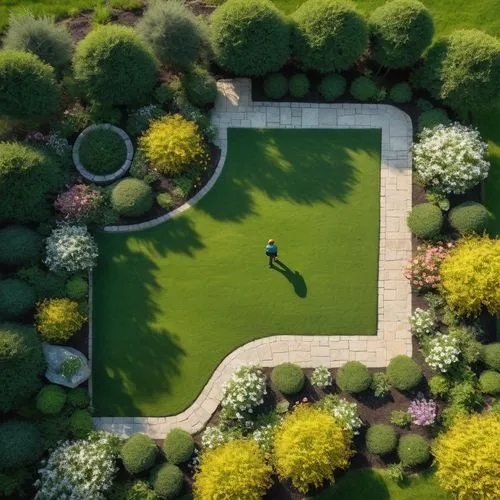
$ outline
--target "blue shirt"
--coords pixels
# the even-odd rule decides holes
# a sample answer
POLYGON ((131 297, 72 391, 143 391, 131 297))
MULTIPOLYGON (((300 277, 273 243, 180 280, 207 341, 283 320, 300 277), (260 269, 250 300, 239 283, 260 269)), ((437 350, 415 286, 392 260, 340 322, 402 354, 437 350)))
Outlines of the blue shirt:
POLYGON ((266 247, 266 252, 273 254, 277 254, 278 250, 278 249, 277 245, 273 244, 267 244, 266 247))

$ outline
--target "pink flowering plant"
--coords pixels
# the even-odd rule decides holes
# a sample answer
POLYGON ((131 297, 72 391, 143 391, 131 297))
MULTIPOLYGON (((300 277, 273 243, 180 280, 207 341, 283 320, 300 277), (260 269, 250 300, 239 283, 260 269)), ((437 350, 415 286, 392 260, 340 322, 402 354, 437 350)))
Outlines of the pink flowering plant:
POLYGON ((75 184, 66 191, 61 193, 57 198, 54 204, 55 208, 60 211, 68 222, 85 223, 95 222, 104 205, 104 197, 101 191, 94 187, 83 184, 75 184))
POLYGON ((431 399, 427 400, 424 398, 419 398, 412 401, 408 409, 408 412, 412 418, 412 423, 416 425, 425 426, 431 425, 435 422, 437 415, 437 406, 435 402, 431 399))
POLYGON ((439 242, 432 244, 423 244, 418 246, 416 254, 413 256, 403 270, 404 276, 409 280, 412 285, 420 291, 437 289, 441 283, 440 266, 443 260, 448 256, 450 251, 455 245, 451 242, 439 242))

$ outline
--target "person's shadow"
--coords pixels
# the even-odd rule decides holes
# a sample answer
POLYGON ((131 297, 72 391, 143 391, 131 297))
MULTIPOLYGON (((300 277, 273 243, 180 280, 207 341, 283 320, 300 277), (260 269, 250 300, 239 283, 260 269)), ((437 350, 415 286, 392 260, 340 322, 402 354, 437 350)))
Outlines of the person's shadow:
POLYGON ((293 286, 295 292, 298 297, 305 298, 307 295, 307 286, 304 277, 296 270, 294 271, 288 267, 285 263, 280 260, 276 259, 272 269, 277 271, 283 275, 293 286))

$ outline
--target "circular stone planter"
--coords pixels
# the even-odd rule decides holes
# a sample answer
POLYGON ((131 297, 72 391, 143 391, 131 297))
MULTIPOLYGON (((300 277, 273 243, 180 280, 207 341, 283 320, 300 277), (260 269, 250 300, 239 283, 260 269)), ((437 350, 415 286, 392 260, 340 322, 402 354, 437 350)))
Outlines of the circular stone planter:
POLYGON ((98 183, 109 183, 122 177, 130 167, 133 157, 134 152, 132 143, 129 137, 125 131, 111 124, 94 124, 83 130, 77 138, 73 146, 73 161, 80 174, 88 181, 98 183), (99 129, 109 130, 114 132, 122 138, 126 147, 126 159, 120 168, 114 172, 104 175, 98 175, 91 172, 84 167, 80 160, 79 149, 83 139, 88 133, 99 129))

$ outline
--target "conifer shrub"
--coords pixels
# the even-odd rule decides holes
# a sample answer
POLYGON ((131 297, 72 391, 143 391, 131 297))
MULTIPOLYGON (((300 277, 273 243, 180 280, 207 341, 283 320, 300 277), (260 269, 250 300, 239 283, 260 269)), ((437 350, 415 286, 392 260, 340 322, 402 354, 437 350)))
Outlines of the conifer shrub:
POLYGON ((408 215, 407 220, 408 225, 412 233, 419 238, 425 240, 432 240, 438 238, 440 234, 443 222, 443 219, 441 209, 436 205, 429 203, 423 203, 414 206, 408 215))
POLYGON ((322 96, 326 101, 330 102, 340 97, 345 93, 347 86, 347 82, 345 78, 340 74, 334 73, 335 74, 326 75, 323 77, 319 85, 319 91, 322 96))
POLYGON ((402 391, 407 391, 412 389, 419 385, 423 379, 422 373, 416 362, 410 357, 403 355, 398 355, 390 360, 386 372, 390 382, 396 388, 402 391))
POLYGON ((112 188, 111 195, 111 204, 114 210, 120 215, 133 217, 142 215, 149 211, 153 205, 153 195, 152 188, 143 180, 131 178, 126 178, 121 180, 112 188))
POLYGON ((32 422, 17 420, 10 420, 0 424, 0 470, 22 467, 29 465, 37 461, 40 457, 42 453, 41 438, 36 424, 32 422))
POLYGON ((281 73, 272 73, 267 75, 264 81, 264 92, 266 96, 271 99, 279 99, 283 97, 287 94, 288 90, 288 81, 286 77, 281 73))
POLYGON ((41 257, 42 239, 39 233, 25 226, 15 225, 9 225, 0 230, 0 264, 11 266, 19 266, 29 264, 37 261, 41 257))
POLYGON ((450 224, 455 230, 464 235, 474 234, 472 233, 480 234, 484 232, 488 224, 490 217, 490 213, 483 204, 472 201, 467 201, 456 206, 449 212, 449 220, 450 224))
POLYGON ((129 438, 124 444, 121 449, 120 455, 122 459, 125 469, 132 474, 137 474, 149 469, 153 466, 156 460, 158 450, 154 441, 147 435, 140 433, 136 433, 129 438))
POLYGON ((271 375, 271 379, 276 388, 285 395, 291 395, 300 392, 304 384, 305 380, 303 371, 301 367, 292 363, 283 363, 273 368, 271 375))
POLYGON ((182 429, 174 428, 168 433, 163 442, 162 448, 168 462, 177 465, 189 461, 194 452, 195 446, 194 440, 190 434, 182 429))
POLYGON ((342 366, 337 373, 336 381, 338 386, 343 390, 350 393, 359 393, 369 388, 372 381, 372 376, 367 367, 363 363, 356 361, 349 361, 342 366))
POLYGON ((199 107, 203 107, 208 105, 212 105, 215 101, 217 94, 216 80, 207 70, 199 66, 195 66, 190 72, 186 73, 182 79, 182 83, 189 101, 194 105, 199 107))
POLYGON ((369 452, 378 455, 384 455, 392 452, 396 447, 398 438, 396 432, 392 426, 384 424, 376 424, 371 426, 370 426, 366 434, 366 445, 369 452))
POLYGON ((34 309, 36 298, 35 290, 30 285, 23 281, 15 278, 9 278, 4 280, 0 280, 0 318, 7 319, 12 319, 21 318, 34 309))
POLYGON ((419 435, 415 434, 406 434, 400 438, 398 449, 398 455, 403 465, 412 467, 424 464, 430 459, 429 442, 419 435))

